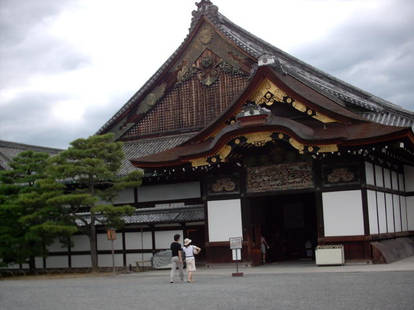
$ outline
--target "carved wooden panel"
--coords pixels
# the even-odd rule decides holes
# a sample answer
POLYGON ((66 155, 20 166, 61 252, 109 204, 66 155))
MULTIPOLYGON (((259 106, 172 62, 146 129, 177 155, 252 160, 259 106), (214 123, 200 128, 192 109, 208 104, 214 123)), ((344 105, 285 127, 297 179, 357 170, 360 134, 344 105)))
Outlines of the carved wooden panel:
POLYGON ((291 163, 267 166, 247 168, 247 191, 252 193, 257 192, 276 191, 280 190, 297 189, 313 188, 314 184, 312 174, 312 167, 311 163, 303 162, 291 163))
POLYGON ((322 167, 322 174, 323 186, 329 187, 343 185, 360 184, 360 165, 356 164, 337 164, 334 166, 330 166, 326 165, 322 167))
POLYGON ((201 83, 196 75, 184 82, 179 84, 171 91, 137 124, 132 127, 123 137, 127 138, 162 133, 203 128, 220 114, 231 104, 234 99, 247 85, 247 76, 229 73, 220 70, 217 81, 210 86, 206 86, 201 83))
POLYGON ((240 177, 237 173, 237 175, 229 176, 218 176, 210 178, 209 177, 208 184, 208 195, 229 194, 240 193, 240 189, 239 182, 240 177))

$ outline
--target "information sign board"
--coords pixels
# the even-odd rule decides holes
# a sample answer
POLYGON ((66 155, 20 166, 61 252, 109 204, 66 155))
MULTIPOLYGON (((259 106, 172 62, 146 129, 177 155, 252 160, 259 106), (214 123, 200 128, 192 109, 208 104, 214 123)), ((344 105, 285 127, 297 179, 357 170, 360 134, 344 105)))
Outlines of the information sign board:
POLYGON ((241 249, 242 247, 242 237, 231 237, 230 239, 229 237, 230 245, 230 249, 241 249))

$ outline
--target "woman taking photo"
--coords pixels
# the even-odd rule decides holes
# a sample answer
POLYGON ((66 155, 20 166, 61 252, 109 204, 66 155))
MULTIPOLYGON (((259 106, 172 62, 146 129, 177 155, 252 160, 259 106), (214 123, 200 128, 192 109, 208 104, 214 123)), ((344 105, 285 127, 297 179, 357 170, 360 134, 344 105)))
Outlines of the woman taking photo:
POLYGON ((187 238, 184 241, 184 247, 182 248, 184 253, 185 253, 186 266, 188 277, 187 282, 192 282, 192 273, 196 271, 195 260, 194 254, 198 254, 201 250, 202 249, 194 245, 191 245, 192 240, 187 238))

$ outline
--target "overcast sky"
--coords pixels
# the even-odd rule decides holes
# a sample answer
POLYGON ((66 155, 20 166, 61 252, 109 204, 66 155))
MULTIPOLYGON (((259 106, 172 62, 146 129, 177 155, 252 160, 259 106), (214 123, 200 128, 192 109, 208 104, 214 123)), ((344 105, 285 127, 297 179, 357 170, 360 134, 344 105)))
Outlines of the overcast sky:
MULTIPOLYGON (((195 0, 154 0, 148 1, 126 0, 109 1, 103 0, 0 0, 0 139, 5 140, 53 147, 66 148, 69 142, 77 138, 92 135, 132 96, 174 51, 184 39, 188 31, 195 0)), ((413 111, 414 105, 414 1, 408 0, 257 0, 253 1, 213 0, 221 13, 240 26, 298 58, 356 86, 413 111)))

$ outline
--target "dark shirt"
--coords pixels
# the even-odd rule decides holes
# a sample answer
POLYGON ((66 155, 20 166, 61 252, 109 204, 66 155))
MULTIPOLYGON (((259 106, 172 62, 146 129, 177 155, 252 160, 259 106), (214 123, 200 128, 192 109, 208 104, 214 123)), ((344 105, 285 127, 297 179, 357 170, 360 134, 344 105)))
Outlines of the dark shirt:
POLYGON ((172 252, 172 256, 175 257, 173 256, 178 256, 178 251, 181 251, 181 247, 182 248, 180 243, 176 242, 172 242, 170 248, 172 252))

